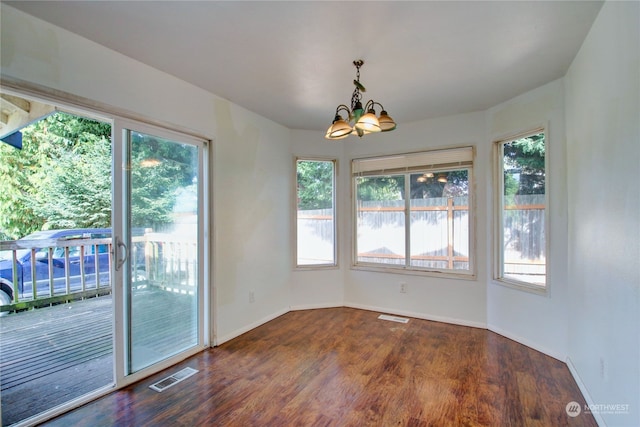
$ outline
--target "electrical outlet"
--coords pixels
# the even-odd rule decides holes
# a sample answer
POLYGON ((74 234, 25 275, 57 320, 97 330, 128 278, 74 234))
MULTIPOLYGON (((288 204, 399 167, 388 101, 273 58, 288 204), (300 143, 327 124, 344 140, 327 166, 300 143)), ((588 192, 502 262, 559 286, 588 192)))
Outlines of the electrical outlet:
POLYGON ((252 289, 249 293, 249 301, 250 303, 254 303, 255 301, 255 293, 252 289))
POLYGON ((398 285, 400 285, 400 293, 407 293, 407 284, 404 282, 402 282, 398 285))

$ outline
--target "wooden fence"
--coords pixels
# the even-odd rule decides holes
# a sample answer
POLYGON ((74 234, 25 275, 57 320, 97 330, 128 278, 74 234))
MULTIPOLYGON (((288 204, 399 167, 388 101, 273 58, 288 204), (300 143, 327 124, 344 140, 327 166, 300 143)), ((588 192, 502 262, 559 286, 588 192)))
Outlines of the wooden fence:
MULTIPOLYGON (((467 269, 469 264, 468 197, 443 198, 413 199, 409 202, 410 239, 410 247, 409 262, 412 267, 431 269, 467 269)), ((407 261, 405 238, 406 205, 404 200, 379 202, 360 202, 357 210, 358 262, 362 263, 406 265, 407 261)))
MULTIPOLYGON (((411 223, 410 262, 413 267, 456 270, 468 268, 469 254, 468 202, 466 197, 449 198, 411 199, 409 216, 411 223)), ((505 274, 544 274, 545 253, 544 230, 544 196, 516 196, 509 205, 505 206, 505 274)), ((358 261, 363 263, 404 265, 406 261, 405 248, 405 200, 378 202, 360 202, 357 211, 358 261)), ((300 210, 298 214, 298 230, 304 230, 304 234, 298 233, 298 251, 309 252, 304 246, 318 246, 321 241, 333 248, 333 213, 322 210, 300 210)))

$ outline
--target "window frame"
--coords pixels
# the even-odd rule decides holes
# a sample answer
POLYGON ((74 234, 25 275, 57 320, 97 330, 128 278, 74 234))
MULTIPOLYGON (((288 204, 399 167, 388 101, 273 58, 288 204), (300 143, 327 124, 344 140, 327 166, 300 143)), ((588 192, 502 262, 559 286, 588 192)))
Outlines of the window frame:
POLYGON ((493 140, 494 177, 493 188, 495 192, 494 203, 495 215, 494 213, 493 254, 494 261, 493 270, 493 281, 503 286, 522 291, 540 295, 547 295, 550 287, 549 273, 550 227, 550 204, 549 169, 550 161, 549 157, 550 137, 547 125, 537 125, 529 128, 525 131, 514 133, 493 140), (504 250, 503 245, 504 237, 503 216, 504 194, 504 173, 503 148, 505 144, 540 133, 544 133, 545 149, 545 157, 544 161, 545 173, 544 216, 545 262, 544 266, 545 274, 545 285, 539 285, 504 276, 504 250))
POLYGON ((293 163, 293 201, 292 205, 293 247, 293 262, 294 270, 301 271, 317 270, 338 269, 339 265, 338 225, 338 198, 337 194, 338 180, 338 159, 333 157, 309 156, 294 156, 293 163), (328 162, 333 164, 332 188, 333 218, 333 263, 303 264, 298 264, 298 179, 297 175, 298 169, 298 161, 321 162, 328 162))
POLYGON ((386 155, 367 158, 355 158, 351 160, 351 174, 352 240, 351 269, 358 270, 403 274, 473 280, 477 278, 476 263, 476 217, 475 196, 476 186, 475 179, 476 147, 471 145, 436 148, 415 152, 386 155), (405 176, 404 195, 410 193, 410 175, 418 173, 431 172, 435 173, 456 171, 465 169, 468 174, 468 244, 469 252, 468 269, 462 270, 421 267, 411 265, 410 243, 411 235, 411 220, 410 199, 405 196, 405 224, 404 228, 405 248, 405 263, 396 265, 379 263, 370 263, 358 261, 358 232, 357 221, 358 211, 357 178, 364 176, 387 176, 400 175, 405 176), (388 159, 395 167, 389 168, 388 173, 380 174, 364 174, 354 169, 354 162, 383 161, 388 159), (469 150, 470 160, 464 163, 447 161, 448 153, 454 153, 463 150, 469 150), (428 158, 432 156, 439 157, 444 160, 424 164, 421 159, 428 158), (403 157, 409 159, 404 167, 400 162, 403 157), (411 161, 412 157, 418 159, 417 163, 423 163, 419 166, 415 165, 416 161, 411 161))

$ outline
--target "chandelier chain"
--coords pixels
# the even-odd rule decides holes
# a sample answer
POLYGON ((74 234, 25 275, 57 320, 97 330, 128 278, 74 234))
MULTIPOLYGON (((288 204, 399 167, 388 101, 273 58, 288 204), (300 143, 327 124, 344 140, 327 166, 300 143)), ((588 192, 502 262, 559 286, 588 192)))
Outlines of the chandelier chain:
MULTIPOLYGON (((357 103, 361 102, 361 98, 362 98, 360 90, 358 86, 356 86, 352 95, 351 104, 351 110, 352 112, 355 108, 357 103)), ((360 82, 360 68, 363 64, 363 60, 357 60, 353 62, 355 66, 357 71, 356 74, 356 80, 359 84, 360 82)))
POLYGON ((361 102, 361 93, 359 89, 360 88, 356 88, 353 93, 352 95, 351 104, 351 111, 354 111, 358 102, 361 102))

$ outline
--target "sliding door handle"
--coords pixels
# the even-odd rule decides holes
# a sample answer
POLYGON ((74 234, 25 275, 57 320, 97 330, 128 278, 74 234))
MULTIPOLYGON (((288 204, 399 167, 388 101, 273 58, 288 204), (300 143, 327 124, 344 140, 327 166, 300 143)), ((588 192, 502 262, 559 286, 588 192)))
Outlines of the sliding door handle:
POLYGON ((113 251, 115 264, 115 270, 118 271, 122 268, 128 257, 128 248, 126 244, 116 235, 115 242, 113 251))

